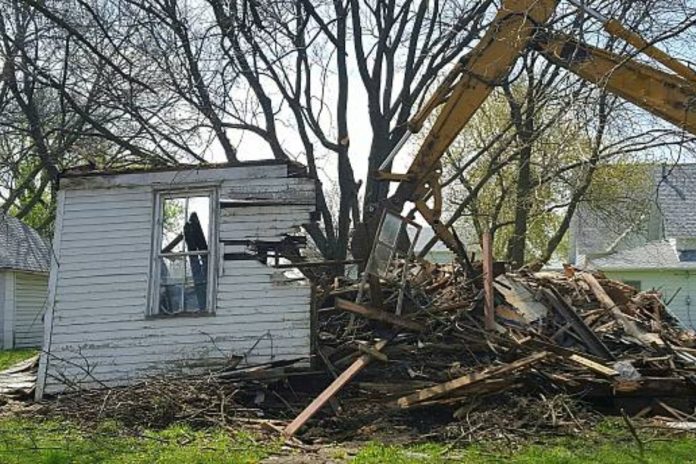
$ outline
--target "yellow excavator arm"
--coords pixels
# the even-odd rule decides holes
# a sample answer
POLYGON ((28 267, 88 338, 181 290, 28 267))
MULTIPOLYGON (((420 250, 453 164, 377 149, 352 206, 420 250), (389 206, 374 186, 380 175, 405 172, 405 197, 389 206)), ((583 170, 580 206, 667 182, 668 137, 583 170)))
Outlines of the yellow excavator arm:
MULTIPOLYGON (((455 236, 440 220, 442 202, 439 183, 440 160, 451 144, 492 91, 509 73, 517 59, 531 46, 537 49, 549 60, 689 132, 696 134, 696 73, 689 68, 652 45, 614 20, 608 20, 591 9, 584 10, 602 21, 607 32, 628 42, 640 51, 658 61, 676 74, 672 74, 636 61, 630 56, 617 55, 580 42, 565 36, 545 31, 543 27, 556 9, 558 0, 506 0, 479 44, 454 67, 419 113, 410 120, 407 135, 418 132, 436 108, 442 107, 406 174, 394 174, 383 171, 404 143, 407 137, 398 144, 375 175, 378 179, 401 182, 396 191, 383 205, 399 211, 408 200, 414 202, 417 209, 431 225, 439 237, 448 247, 462 256, 464 251, 455 236), (432 198, 433 206, 428 205, 427 198, 432 198)), ((574 4, 582 7, 578 0, 568 0, 574 4)))

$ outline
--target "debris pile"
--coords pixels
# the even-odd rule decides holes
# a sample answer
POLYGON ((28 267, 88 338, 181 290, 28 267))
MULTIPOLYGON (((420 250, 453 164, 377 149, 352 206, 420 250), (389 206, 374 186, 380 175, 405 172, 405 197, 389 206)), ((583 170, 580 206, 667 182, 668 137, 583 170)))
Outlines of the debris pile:
POLYGON ((394 265, 395 278, 375 281, 339 279, 317 291, 314 367, 310 370, 293 367, 296 360, 277 361, 255 366, 233 366, 206 376, 155 379, 124 388, 76 392, 36 406, 26 413, 72 418, 87 424, 109 418, 131 426, 162 427, 183 421, 196 426, 255 426, 289 438, 301 433, 305 438, 340 440, 404 433, 429 438, 471 441, 537 434, 579 433, 590 430, 605 412, 626 414, 624 418, 651 416, 670 418, 682 428, 695 424, 696 374, 696 334, 681 327, 655 291, 642 292, 599 274, 566 269, 564 273, 505 273, 502 266, 492 265, 493 284, 484 286, 482 266, 474 262, 467 272, 457 265, 438 265, 422 262, 415 266, 394 265), (486 312, 492 310, 494 327, 486 329, 486 312), (486 287, 494 291, 486 298, 486 287))
POLYGON ((318 355, 336 380, 285 429, 287 437, 293 435, 359 372, 356 386, 359 394, 379 393, 382 405, 400 411, 447 407, 456 420, 466 416, 474 399, 506 393, 551 397, 568 394, 606 409, 625 410, 637 416, 667 414, 683 420, 695 411, 690 400, 696 396, 696 334, 681 327, 665 306, 658 292, 642 292, 601 275, 567 268, 564 273, 499 273, 493 282, 495 330, 485 330, 485 298, 481 275, 471 278, 457 266, 425 263, 410 271, 402 316, 393 312, 399 288, 380 282, 379 296, 356 303, 352 300, 371 293, 357 282, 336 283, 324 293, 318 312, 320 320, 318 355))

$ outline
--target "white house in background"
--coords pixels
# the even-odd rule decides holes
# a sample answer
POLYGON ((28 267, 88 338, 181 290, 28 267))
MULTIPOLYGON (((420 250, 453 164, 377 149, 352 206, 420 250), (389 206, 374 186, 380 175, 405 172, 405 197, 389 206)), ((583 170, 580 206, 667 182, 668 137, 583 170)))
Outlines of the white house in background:
MULTIPOLYGON (((433 263, 444 264, 451 263, 455 258, 454 253, 448 249, 442 240, 437 239, 437 241, 428 252, 425 257, 429 261, 433 263)), ((421 230, 415 249, 415 253, 417 256, 431 240, 435 238, 435 231, 429 226, 425 225, 421 230)))
POLYGON ((647 179, 638 185, 622 185, 626 189, 624 201, 615 202, 611 210, 601 210, 586 204, 582 205, 573 219, 570 232, 570 262, 580 267, 602 270, 611 278, 621 280, 642 290, 658 289, 671 311, 687 326, 696 329, 696 164, 677 164, 668 166, 642 165, 647 179))
POLYGON ((64 174, 60 180, 44 344, 38 375, 37 398, 69 388, 127 384, 161 373, 198 372, 223 366, 237 356, 250 363, 310 357, 311 288, 307 282, 287 277, 287 269, 276 268, 274 256, 303 245, 301 225, 312 221, 316 207, 315 182, 306 176, 306 168, 292 163, 269 161, 233 165, 189 166, 161 170, 64 174))
POLYGON ((47 294, 49 261, 49 247, 45 240, 33 229, 12 216, 0 212, 0 349, 24 348, 41 346, 43 334, 43 325, 42 316, 47 294))

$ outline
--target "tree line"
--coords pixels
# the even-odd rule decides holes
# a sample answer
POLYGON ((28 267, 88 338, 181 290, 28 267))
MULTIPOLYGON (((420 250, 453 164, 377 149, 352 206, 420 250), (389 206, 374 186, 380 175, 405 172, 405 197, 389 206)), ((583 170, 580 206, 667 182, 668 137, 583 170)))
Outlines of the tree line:
MULTIPOLYGON (((388 195, 388 185, 356 174, 356 162, 366 162, 369 172, 376 170, 407 129, 406 123, 452 64, 475 45, 501 4, 494 0, 0 0, 0 200, 3 209, 47 232, 52 226, 60 171, 87 165, 101 169, 207 163, 213 151, 233 164, 242 162, 249 140, 262 147, 264 157, 301 161, 319 184, 317 203, 321 220, 306 227, 321 254, 328 259, 345 259, 352 229, 374 205, 388 195), (370 134, 351 134, 351 118, 369 121, 370 134), (358 154, 350 138, 369 138, 369 151, 358 154)), ((599 167, 636 154, 685 156, 692 149, 693 139, 577 78, 529 51, 449 152, 443 181, 448 185, 449 222, 476 233, 488 228, 496 233, 498 251, 519 265, 531 259, 548 260, 562 242, 575 209, 592 191, 592 179, 599 167)), ((692 1, 658 0, 603 2, 585 2, 687 60, 696 6, 692 1)), ((549 27, 616 51, 631 53, 630 47, 601 33, 599 22, 562 1, 549 27)))

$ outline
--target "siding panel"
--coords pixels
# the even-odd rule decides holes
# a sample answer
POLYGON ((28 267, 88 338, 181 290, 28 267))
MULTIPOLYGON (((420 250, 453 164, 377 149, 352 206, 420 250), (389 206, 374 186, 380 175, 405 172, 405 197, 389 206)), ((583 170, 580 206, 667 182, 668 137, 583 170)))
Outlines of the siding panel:
POLYGON ((15 275, 15 347, 19 348, 32 347, 40 347, 43 339, 43 312, 46 302, 48 283, 48 275, 43 275, 18 272, 15 275))

